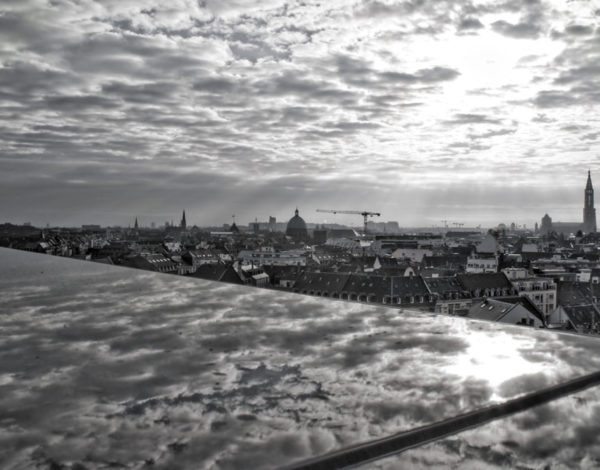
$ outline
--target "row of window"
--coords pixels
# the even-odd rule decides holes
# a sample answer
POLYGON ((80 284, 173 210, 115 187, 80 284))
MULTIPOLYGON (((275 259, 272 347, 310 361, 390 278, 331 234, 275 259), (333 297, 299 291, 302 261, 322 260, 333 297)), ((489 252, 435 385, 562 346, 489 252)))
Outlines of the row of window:
MULTIPOLYGON (((330 294, 329 292, 325 291, 299 290, 297 289, 293 292, 324 297, 338 298, 344 300, 349 300, 367 302, 377 302, 377 296, 370 294, 365 294, 349 293, 343 292, 340 294, 336 292, 330 294)), ((420 304, 432 302, 436 299, 433 295, 426 296, 422 295, 412 296, 407 296, 403 298, 394 296, 386 296, 381 300, 385 304, 391 304, 398 305, 403 303, 412 304, 420 304)))
POLYGON ((518 285, 519 290, 531 290, 535 291, 544 290, 550 290, 555 288, 556 286, 552 284, 552 285, 545 284, 539 285, 532 285, 534 286, 519 284, 518 285))

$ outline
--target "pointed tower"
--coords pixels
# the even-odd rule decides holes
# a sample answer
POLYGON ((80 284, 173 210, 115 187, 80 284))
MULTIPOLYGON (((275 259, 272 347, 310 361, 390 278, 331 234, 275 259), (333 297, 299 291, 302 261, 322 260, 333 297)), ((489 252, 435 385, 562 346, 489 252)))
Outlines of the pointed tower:
POLYGON ((591 179, 591 174, 588 170, 588 176, 586 185, 585 190, 584 202, 583 217, 583 231, 587 233, 596 232, 596 215, 594 205, 594 192, 591 179))
POLYGON ((183 213, 180 225, 181 228, 185 230, 187 226, 186 219, 185 210, 183 210, 183 213))
POLYGON ((137 230, 138 230, 139 226, 138 228, 138 220, 136 216, 135 220, 134 229, 137 230))

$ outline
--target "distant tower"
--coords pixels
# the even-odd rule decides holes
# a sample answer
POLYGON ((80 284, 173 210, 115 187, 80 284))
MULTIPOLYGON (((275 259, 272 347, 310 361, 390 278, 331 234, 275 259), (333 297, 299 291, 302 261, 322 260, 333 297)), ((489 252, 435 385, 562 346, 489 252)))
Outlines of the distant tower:
POLYGON ((589 170, 588 172, 588 176, 586 185, 585 190, 583 216, 583 231, 587 233, 596 232, 597 227, 596 224, 596 215, 594 205, 594 192, 591 180, 591 175, 589 170))
POLYGON ((183 210, 183 213, 180 225, 181 228, 185 230, 187 226, 186 219, 185 210, 183 210))
POLYGON ((547 214, 545 214, 541 221, 540 231, 542 235, 547 235, 553 230, 551 217, 547 214))
POLYGON ((136 216, 135 221, 134 228, 136 231, 139 227, 138 224, 138 220, 136 216))

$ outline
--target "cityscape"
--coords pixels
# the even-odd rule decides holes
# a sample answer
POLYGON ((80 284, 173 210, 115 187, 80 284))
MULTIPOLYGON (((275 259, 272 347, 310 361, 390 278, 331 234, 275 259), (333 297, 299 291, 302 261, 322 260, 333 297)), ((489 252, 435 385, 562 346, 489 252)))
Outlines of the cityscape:
POLYGON ((277 222, 275 217, 241 226, 234 221, 221 227, 205 228, 188 226, 185 209, 176 225, 171 221, 160 227, 141 227, 137 218, 129 228, 84 225, 79 228, 36 228, 29 225, 15 226, 8 224, 0 225, 0 246, 133 268, 349 301, 378 304, 539 328, 546 328, 600 335, 600 235, 597 231, 592 178, 589 170, 583 193, 582 221, 578 222, 556 222, 546 213, 533 229, 504 223, 487 230, 466 228, 459 224, 449 228, 447 220, 436 232, 401 230, 397 222, 375 222, 369 220, 381 214, 365 211, 319 210, 334 213, 352 213, 365 219, 362 228, 338 225, 307 224, 297 207, 287 223, 277 222))
POLYGON ((600 469, 600 233, 594 200, 600 181, 600 3, 588 0, 74 0, 3 0, 0 11, 0 470, 297 470, 600 469))

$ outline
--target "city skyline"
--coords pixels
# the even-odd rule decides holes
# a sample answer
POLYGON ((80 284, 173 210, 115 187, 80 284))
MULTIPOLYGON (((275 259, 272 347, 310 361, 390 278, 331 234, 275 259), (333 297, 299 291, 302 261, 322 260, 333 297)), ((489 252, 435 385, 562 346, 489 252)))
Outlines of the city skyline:
MULTIPOLYGON (((269 222, 263 217, 259 221, 258 216, 246 223, 236 219, 236 215, 232 214, 228 223, 224 221, 211 224, 191 223, 187 226, 186 217, 186 209, 182 210, 182 219, 177 223, 167 213, 159 217, 155 214, 146 214, 142 217, 137 215, 134 216, 134 227, 149 228, 157 228, 165 226, 186 226, 211 227, 226 226, 235 222, 239 225, 250 227, 255 221, 264 224, 269 222)), ((503 225, 509 227, 514 226, 519 229, 533 229, 539 225, 543 228, 546 223, 553 224, 547 210, 541 221, 541 226, 537 220, 530 224, 516 220, 496 222, 487 227, 480 223, 473 222, 467 223, 447 219, 435 220, 430 217, 431 225, 405 225, 399 224, 401 229, 417 228, 421 229, 429 227, 433 229, 448 228, 491 228, 503 225)), ((595 213, 595 199, 591 175, 588 169, 586 184, 584 191, 583 216, 583 223, 580 228, 587 233, 590 229, 596 232, 595 213)), ((343 213, 348 211, 341 209, 329 211, 318 209, 314 212, 334 212, 328 216, 320 215, 321 219, 316 221, 311 218, 307 223, 315 225, 324 224, 341 225, 358 228, 359 224, 350 219, 362 214, 354 210, 354 214, 343 213)), ((389 223, 398 224, 397 220, 380 218, 383 214, 369 214, 369 224, 384 224, 389 223)), ((131 226, 130 220, 125 224, 97 224, 107 227, 116 227, 131 226)), ((275 218, 280 225, 286 223, 289 219, 284 216, 283 218, 275 218)), ((580 225, 580 221, 572 219, 565 225, 580 225)), ((51 224, 47 221, 43 224, 32 224, 39 226, 45 225, 57 227, 61 224, 51 224)), ((30 221, 17 221, 16 224, 23 224, 32 225, 30 221)), ((95 224, 96 221, 88 221, 80 226, 95 224)), ((299 213, 297 205, 295 211, 296 217, 299 213)), ((274 216, 269 215, 268 220, 274 216)), ((73 227, 79 224, 69 225, 73 227)))
POLYGON ((0 111, 4 120, 0 128, 0 215, 3 221, 41 225, 128 225, 137 215, 143 223, 177 221, 184 208, 191 225, 220 225, 231 221, 232 212, 242 224, 271 215, 287 222, 296 206, 308 222, 361 225, 354 217, 317 215, 316 208, 372 210, 383 214, 373 221, 396 220, 402 227, 442 225, 444 219, 472 226, 514 222, 532 227, 547 211, 555 220, 580 221, 586 171, 599 175, 598 78, 600 55, 600 10, 589 1, 553 2, 540 0, 494 2, 356 1, 287 3, 279 0, 229 2, 180 0, 168 3, 153 1, 64 2, 60 4, 31 0, 6 2, 0 7, 0 111))

